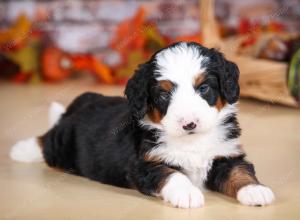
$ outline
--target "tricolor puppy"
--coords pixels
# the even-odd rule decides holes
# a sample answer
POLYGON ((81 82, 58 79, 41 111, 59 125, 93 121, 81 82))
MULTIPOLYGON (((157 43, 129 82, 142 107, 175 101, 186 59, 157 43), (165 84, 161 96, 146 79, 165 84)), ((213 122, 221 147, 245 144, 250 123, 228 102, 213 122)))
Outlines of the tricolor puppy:
POLYGON ((104 183, 122 187, 134 188, 145 194, 159 197, 176 207, 187 208, 201 207, 204 203, 204 197, 201 191, 204 187, 233 197, 243 204, 248 205, 268 205, 275 199, 272 191, 257 180, 253 165, 245 160, 245 154, 240 146, 240 129, 236 115, 237 111, 236 104, 239 98, 239 70, 235 64, 225 59, 223 55, 216 50, 206 48, 196 43, 178 42, 155 53, 149 61, 139 66, 135 73, 128 83, 125 90, 126 98, 120 97, 108 97, 93 93, 86 93, 76 98, 66 110, 57 103, 52 105, 49 118, 53 126, 47 133, 38 138, 33 138, 17 143, 11 150, 12 159, 25 162, 44 161, 51 167, 57 168, 104 183))

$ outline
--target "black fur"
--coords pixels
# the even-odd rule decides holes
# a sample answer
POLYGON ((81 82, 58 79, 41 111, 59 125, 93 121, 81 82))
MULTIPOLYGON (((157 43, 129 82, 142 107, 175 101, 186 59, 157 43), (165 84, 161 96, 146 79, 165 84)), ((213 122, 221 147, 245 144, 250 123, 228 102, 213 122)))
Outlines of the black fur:
POLYGON ((144 130, 132 121, 131 115, 128 106, 128 102, 125 98, 115 97, 106 97, 98 94, 90 93, 85 93, 77 98, 69 107, 67 111, 63 116, 58 125, 49 131, 41 138, 43 146, 43 152, 45 159, 49 166, 55 167, 105 183, 123 187, 136 187, 142 192, 149 194, 154 193, 160 181, 166 178, 162 169, 167 166, 161 163, 146 162, 144 158, 146 152, 151 148, 156 147, 152 144, 157 138, 155 130, 144 130), (147 182, 151 180, 148 184, 142 184, 147 182))
POLYGON ((159 85, 157 81, 154 82, 149 89, 148 109, 148 111, 152 111, 155 108, 159 110, 163 116, 167 113, 167 111, 171 97, 171 92, 175 90, 176 89, 176 85, 174 83, 172 90, 168 91, 166 91, 162 88, 159 85))
POLYGON ((202 55, 209 58, 210 64, 211 65, 206 65, 205 61, 204 60, 202 65, 207 66, 206 70, 208 75, 212 75, 217 77, 219 83, 220 89, 219 88, 220 94, 220 96, 230 104, 232 104, 238 101, 240 91, 238 82, 239 78, 239 70, 237 66, 237 65, 230 61, 226 60, 222 53, 221 53, 214 49, 208 49, 200 45, 196 45, 196 46, 201 48, 201 55, 202 55))
POLYGON ((135 72, 134 76, 128 81, 125 91, 125 94, 129 102, 129 106, 131 114, 134 119, 138 120, 144 117, 148 110, 148 105, 149 89, 150 85, 154 83, 153 70, 154 72, 154 64, 150 61, 144 64, 141 64, 135 72))
POLYGON ((180 168, 176 167, 172 167, 162 163, 158 163, 153 161, 145 161, 142 157, 141 159, 133 162, 133 165, 129 171, 130 180, 132 181, 133 185, 137 187, 140 191, 141 192, 147 195, 151 195, 158 194, 161 186, 164 182, 168 176, 176 171, 180 171, 180 168))
MULTIPOLYGON (((116 186, 136 188, 143 193, 150 195, 156 193, 162 183, 173 171, 180 171, 180 167, 171 167, 161 161, 147 160, 146 153, 158 145, 157 141, 159 134, 158 130, 141 127, 137 121, 154 108, 158 109, 164 115, 167 111, 171 93, 160 88, 154 76, 156 66, 155 55, 149 61, 139 66, 133 77, 129 80, 125 90, 126 98, 118 97, 107 97, 93 93, 86 93, 75 99, 57 125, 41 137, 44 157, 49 166, 54 167, 104 183, 111 184, 116 186)), ((199 47, 202 55, 209 57, 211 63, 207 70, 207 77, 205 82, 211 87, 210 93, 203 96, 210 105, 215 105, 218 96, 224 97, 230 104, 236 102, 239 96, 238 77, 238 69, 234 64, 224 59, 223 55, 214 50, 205 48, 195 43, 188 43, 188 45, 199 47)), ((218 183, 224 179, 232 166, 243 162, 242 158, 230 158, 219 161, 215 161, 206 185, 211 189, 218 190, 218 183)), ((223 124, 231 124, 238 128, 229 130, 228 139, 238 137, 240 132, 236 118, 234 117, 226 119, 223 124)), ((174 48, 177 44, 169 46, 174 48)), ((177 89, 175 84, 173 89, 177 89)))
POLYGON ((225 71, 226 71, 222 78, 221 76, 220 79, 221 79, 220 84, 220 85, 224 85, 222 89, 221 93, 225 98, 228 102, 230 104, 232 104, 238 101, 240 92, 239 83, 238 85, 239 75, 239 71, 238 66, 234 63, 230 61, 226 61, 225 64, 225 71))
POLYGON ((255 177, 255 172, 253 164, 250 163, 245 160, 245 155, 241 155, 237 157, 232 157, 215 159, 209 172, 207 176, 207 179, 205 184, 208 189, 219 192, 222 192, 223 188, 223 184, 228 180, 229 176, 231 170, 237 166, 242 166, 249 175, 253 176, 254 179, 255 177))
POLYGON ((238 120, 237 119, 236 114, 232 114, 226 118, 223 123, 223 125, 227 127, 227 131, 226 138, 227 140, 237 138, 241 135, 241 131, 238 120))
POLYGON ((212 75, 206 74, 205 78, 202 84, 197 87, 196 89, 200 94, 207 102, 210 106, 214 106, 216 104, 217 100, 220 95, 219 84, 217 79, 218 78, 212 75), (203 84, 205 84, 209 86, 209 89, 207 93, 205 94, 201 94, 200 89, 203 84))

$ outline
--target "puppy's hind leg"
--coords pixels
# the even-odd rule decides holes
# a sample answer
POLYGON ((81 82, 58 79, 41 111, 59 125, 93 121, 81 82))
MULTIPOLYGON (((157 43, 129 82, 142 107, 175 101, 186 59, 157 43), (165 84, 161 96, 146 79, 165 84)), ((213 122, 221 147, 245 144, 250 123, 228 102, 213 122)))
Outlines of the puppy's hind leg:
POLYGON ((18 142, 14 145, 13 145, 11 149, 10 154, 11 159, 16 161, 28 163, 41 162, 43 161, 43 157, 41 145, 39 141, 39 138, 33 137, 18 142))
MULTIPOLYGON (((10 154, 11 159, 16 161, 30 163, 36 162, 40 162, 44 161, 44 159, 42 151, 42 146, 41 142, 40 137, 32 137, 18 142, 14 145, 13 145, 11 149, 10 154)), ((50 105, 48 117, 49 123, 49 127, 51 128, 56 124, 57 124, 60 119, 62 115, 65 111, 65 107, 58 103, 54 102, 50 105)))

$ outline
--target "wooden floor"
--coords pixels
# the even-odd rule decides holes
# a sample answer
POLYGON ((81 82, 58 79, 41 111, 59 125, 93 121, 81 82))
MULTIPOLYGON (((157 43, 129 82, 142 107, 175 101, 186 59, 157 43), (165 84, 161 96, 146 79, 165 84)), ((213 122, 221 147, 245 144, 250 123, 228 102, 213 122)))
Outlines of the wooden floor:
POLYGON ((215 219, 224 220, 239 219, 248 220, 269 219, 276 220, 289 219, 300 219, 300 111, 280 106, 274 106, 252 101, 241 100, 239 118, 243 129, 242 142, 250 160, 256 165, 257 174, 261 182, 269 186, 274 190, 277 200, 273 205, 266 207, 250 207, 242 206, 234 200, 211 192, 205 192, 206 203, 203 208, 188 210, 173 208, 164 204, 160 199, 145 196, 133 190, 123 189, 105 185, 82 178, 62 173, 48 168, 44 163, 34 164, 25 164, 11 161, 8 155, 10 146, 18 140, 43 133, 47 127, 47 110, 50 102, 54 100, 67 104, 77 95, 87 90, 100 92, 111 95, 122 95, 123 87, 110 87, 98 85, 90 86, 89 82, 69 83, 57 85, 37 86, 25 86, 4 84, 0 85, 0 186, 0 219, 39 219, 64 219, 135 220, 154 220, 189 219, 206 220, 215 219))

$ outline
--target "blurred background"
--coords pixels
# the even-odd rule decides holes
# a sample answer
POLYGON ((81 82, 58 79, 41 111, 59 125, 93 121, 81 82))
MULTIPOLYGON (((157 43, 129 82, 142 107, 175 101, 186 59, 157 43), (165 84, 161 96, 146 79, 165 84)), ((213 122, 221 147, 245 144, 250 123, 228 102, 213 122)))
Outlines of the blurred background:
POLYGON ((300 116, 299 111, 300 89, 300 0, 43 0, 0 0, 0 182, 0 219, 152 219, 258 219, 262 215, 266 220, 299 219, 300 189, 299 161, 300 149, 300 116), (127 190, 109 186, 52 170, 43 163, 35 164, 22 164, 11 160, 9 156, 10 147, 18 141, 26 138, 43 134, 48 128, 47 116, 50 103, 56 100, 66 106, 78 95, 89 90, 107 95, 123 95, 124 87, 137 65, 148 59, 156 50, 178 41, 196 41, 208 47, 214 47, 223 52, 228 59, 236 62, 240 70, 241 97, 238 118, 243 132, 241 138, 248 159, 254 163, 258 178, 273 189, 277 198, 275 204, 264 208, 252 208, 239 205, 235 200, 213 193, 205 192, 206 204, 203 209, 186 211, 170 208, 154 198, 144 196, 133 190, 127 190))
POLYGON ((66 80, 90 79, 91 83, 124 85, 138 64, 143 62, 159 49, 177 41, 195 41, 208 46, 215 46, 239 64, 242 74, 241 78, 242 96, 258 98, 266 101, 280 103, 292 106, 298 106, 299 94, 299 54, 294 57, 299 47, 300 13, 300 0, 294 0, 217 0, 213 1, 183 0, 70 0, 2 0, 0 4, 0 83, 4 81, 14 83, 30 84, 53 83, 62 83, 66 80), (293 67, 289 67, 293 57, 293 67), (253 66, 259 67, 253 72, 253 66))

